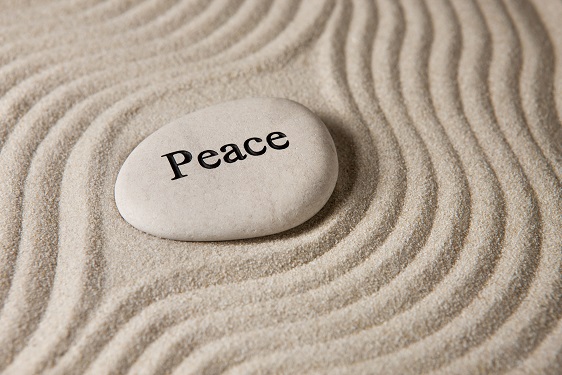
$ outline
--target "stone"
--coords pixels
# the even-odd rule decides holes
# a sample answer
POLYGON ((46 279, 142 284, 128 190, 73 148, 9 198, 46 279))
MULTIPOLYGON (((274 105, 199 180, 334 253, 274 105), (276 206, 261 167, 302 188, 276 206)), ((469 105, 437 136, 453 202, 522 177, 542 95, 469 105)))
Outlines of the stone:
POLYGON ((275 98, 252 98, 226 102, 191 113, 164 126, 143 140, 126 159, 117 176, 115 187, 115 199, 118 210, 124 219, 137 229, 162 238, 185 241, 210 241, 243 239, 275 234, 300 225, 316 214, 326 203, 334 190, 338 173, 338 161, 335 145, 328 130, 321 120, 306 107, 290 100, 275 98))

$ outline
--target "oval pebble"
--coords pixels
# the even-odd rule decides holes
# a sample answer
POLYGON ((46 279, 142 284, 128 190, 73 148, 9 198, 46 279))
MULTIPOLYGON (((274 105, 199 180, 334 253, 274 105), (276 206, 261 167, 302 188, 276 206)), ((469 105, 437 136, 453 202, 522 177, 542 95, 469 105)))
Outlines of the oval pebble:
POLYGON ((338 162, 335 145, 324 123, 306 107, 293 101, 276 98, 252 98, 226 102, 191 113, 164 126, 142 141, 130 154, 120 169, 115 186, 115 202, 122 217, 135 228, 158 237, 186 241, 209 241, 243 239, 275 234, 297 226, 314 216, 325 204, 334 190, 338 173, 338 162))

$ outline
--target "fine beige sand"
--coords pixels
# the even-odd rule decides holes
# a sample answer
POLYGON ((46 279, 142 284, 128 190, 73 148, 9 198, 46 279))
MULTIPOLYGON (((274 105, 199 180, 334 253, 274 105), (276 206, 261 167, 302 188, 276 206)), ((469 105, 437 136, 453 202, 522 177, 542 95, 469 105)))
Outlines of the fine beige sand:
POLYGON ((214 374, 218 373, 443 374, 493 373, 562 374, 562 3, 554 0, 338 0, 74 0, 70 1, 0 0, 0 372, 7 374, 214 374), (141 140, 170 121, 200 108, 227 100, 259 96, 285 97, 303 103, 322 117, 334 137, 341 167, 334 196, 316 217, 287 233, 250 240, 208 243, 177 242, 157 238, 136 230, 121 218, 114 202, 114 185, 120 165, 141 140))

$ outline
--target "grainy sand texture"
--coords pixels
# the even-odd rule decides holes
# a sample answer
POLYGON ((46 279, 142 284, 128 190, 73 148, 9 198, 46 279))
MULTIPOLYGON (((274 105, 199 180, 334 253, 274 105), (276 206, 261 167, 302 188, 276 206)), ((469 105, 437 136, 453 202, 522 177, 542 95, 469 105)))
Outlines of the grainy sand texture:
POLYGON ((7 374, 216 374, 281 373, 376 374, 562 373, 562 3, 554 0, 144 0, 74 0, 70 1, 0 0, 0 372, 7 374), (134 229, 120 217, 114 201, 114 184, 121 164, 138 143, 165 124, 192 111, 227 100, 262 96, 285 97, 305 104, 324 120, 335 140, 340 164, 338 184, 330 201, 312 220, 288 232, 263 238, 226 242, 192 243, 160 239, 134 229))

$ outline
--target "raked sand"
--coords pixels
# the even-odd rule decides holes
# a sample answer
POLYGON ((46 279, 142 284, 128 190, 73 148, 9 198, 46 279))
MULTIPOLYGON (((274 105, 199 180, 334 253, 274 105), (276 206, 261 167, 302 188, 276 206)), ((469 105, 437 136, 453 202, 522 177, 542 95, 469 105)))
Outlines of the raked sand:
POLYGON ((562 2, 545 0, 426 0, 344 0, 216 0, 44 1, 0 0, 0 372, 7 374, 109 374, 322 373, 451 374, 515 372, 533 374, 562 374, 562 2), (193 243, 160 239, 134 229, 120 217, 114 201, 114 184, 121 164, 140 141, 165 124, 192 111, 227 100, 258 96, 284 97, 303 103, 321 116, 335 139, 340 169, 335 194, 315 218, 288 232, 264 238, 229 242, 193 243))

